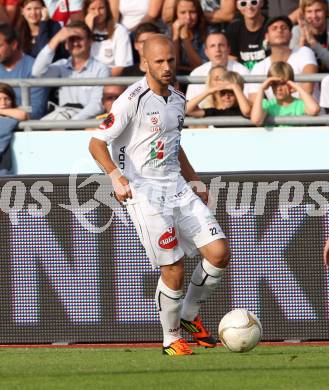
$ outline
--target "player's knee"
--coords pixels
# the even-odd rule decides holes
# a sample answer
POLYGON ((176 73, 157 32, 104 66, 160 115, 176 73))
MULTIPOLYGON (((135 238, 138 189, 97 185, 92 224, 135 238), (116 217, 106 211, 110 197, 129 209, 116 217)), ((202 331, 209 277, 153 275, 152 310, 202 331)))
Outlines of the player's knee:
POLYGON ((226 240, 219 240, 218 245, 214 249, 208 261, 210 261, 215 267, 220 268, 225 268, 229 264, 230 258, 230 252, 228 244, 226 240))

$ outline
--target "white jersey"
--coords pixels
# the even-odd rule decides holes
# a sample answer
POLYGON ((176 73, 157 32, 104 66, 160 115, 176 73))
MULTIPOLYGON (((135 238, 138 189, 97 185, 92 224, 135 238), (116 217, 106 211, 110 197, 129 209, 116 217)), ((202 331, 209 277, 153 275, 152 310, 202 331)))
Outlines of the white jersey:
POLYGON ((180 176, 180 165, 178 159, 180 144, 181 130, 183 125, 185 112, 185 98, 182 93, 169 86, 170 95, 167 99, 154 93, 148 85, 145 77, 131 86, 114 102, 110 113, 107 118, 100 126, 100 130, 95 133, 94 137, 106 142, 112 146, 112 151, 111 155, 114 162, 122 171, 125 177, 134 185, 138 187, 146 180, 156 181, 164 184, 169 181, 180 176))

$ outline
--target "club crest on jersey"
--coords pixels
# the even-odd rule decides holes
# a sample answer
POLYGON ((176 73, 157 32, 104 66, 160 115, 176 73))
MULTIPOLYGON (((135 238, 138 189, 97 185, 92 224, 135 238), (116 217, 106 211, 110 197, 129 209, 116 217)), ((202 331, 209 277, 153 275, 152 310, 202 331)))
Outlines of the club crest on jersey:
POLYGON ((169 227, 166 232, 161 235, 158 241, 160 248, 165 249, 172 249, 177 246, 178 242, 175 231, 175 228, 173 227, 169 227))
POLYGON ((110 113, 106 119, 100 124, 99 128, 102 130, 106 130, 114 125, 115 118, 113 114, 114 113, 110 113))

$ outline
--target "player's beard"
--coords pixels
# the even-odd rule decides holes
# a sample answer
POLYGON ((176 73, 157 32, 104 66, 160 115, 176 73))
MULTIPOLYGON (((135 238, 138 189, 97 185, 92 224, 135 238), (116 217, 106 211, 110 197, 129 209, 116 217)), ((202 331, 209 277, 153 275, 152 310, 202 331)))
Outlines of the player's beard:
POLYGON ((155 81, 161 85, 162 87, 166 87, 171 84, 171 80, 173 79, 173 75, 171 74, 170 80, 168 77, 168 81, 164 79, 163 79, 155 72, 151 69, 149 67, 149 74, 153 79, 155 81))

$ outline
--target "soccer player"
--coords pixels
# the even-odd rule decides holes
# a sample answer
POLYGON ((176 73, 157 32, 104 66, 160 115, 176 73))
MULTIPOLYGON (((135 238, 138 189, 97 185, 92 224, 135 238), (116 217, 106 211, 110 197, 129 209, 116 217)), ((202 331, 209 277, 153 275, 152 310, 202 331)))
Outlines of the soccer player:
POLYGON ((216 347, 216 340, 203 325, 199 313, 201 304, 219 284, 229 260, 228 244, 218 223, 206 205, 208 197, 204 184, 200 190, 200 180, 188 160, 180 144, 180 133, 184 122, 185 100, 184 95, 171 86, 176 64, 173 43, 165 35, 155 34, 145 41, 143 52, 146 72, 146 77, 131 86, 114 102, 110 114, 90 141, 89 150, 96 161, 111 178, 117 199, 125 204, 153 267, 160 267, 161 272, 156 291, 155 297, 163 332, 163 353, 167 355, 189 355, 193 353, 190 347, 181 334, 181 327, 191 333, 198 344, 208 347, 216 347), (203 257, 194 271, 185 298, 182 291, 184 272, 183 261, 184 253, 190 256, 195 254, 197 248, 203 257), (194 192, 186 182, 197 184, 194 192), (107 146, 112 143, 112 150, 110 155, 107 146))

